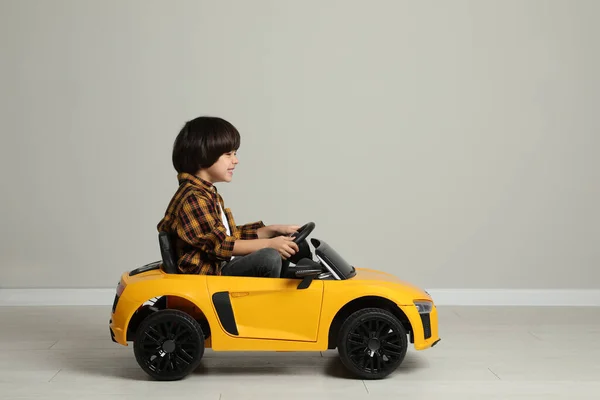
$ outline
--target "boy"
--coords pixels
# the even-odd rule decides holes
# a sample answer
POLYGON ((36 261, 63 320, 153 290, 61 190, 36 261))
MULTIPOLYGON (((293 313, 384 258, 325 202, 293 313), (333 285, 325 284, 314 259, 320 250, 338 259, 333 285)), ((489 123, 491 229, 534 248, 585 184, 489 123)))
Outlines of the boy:
POLYGON ((157 226, 159 231, 173 233, 177 236, 176 245, 179 270, 183 273, 221 275, 280 277, 282 258, 289 258, 300 250, 289 235, 299 230, 299 225, 276 225, 266 226, 261 222, 236 226, 231 212, 225 205, 214 184, 218 182, 230 182, 238 161, 236 153, 240 145, 240 135, 236 128, 229 122, 217 117, 199 117, 186 123, 176 138, 173 149, 172 162, 178 174, 179 187, 171 200, 163 218, 157 226))

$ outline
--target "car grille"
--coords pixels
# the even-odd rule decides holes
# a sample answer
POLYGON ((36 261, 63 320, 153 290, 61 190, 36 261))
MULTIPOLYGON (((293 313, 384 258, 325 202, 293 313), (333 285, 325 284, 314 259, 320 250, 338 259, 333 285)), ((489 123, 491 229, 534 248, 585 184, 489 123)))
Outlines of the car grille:
POLYGON ((424 337, 425 339, 429 339, 431 337, 431 333, 430 314, 428 313, 426 314, 421 314, 421 318, 423 326, 424 333, 424 337))

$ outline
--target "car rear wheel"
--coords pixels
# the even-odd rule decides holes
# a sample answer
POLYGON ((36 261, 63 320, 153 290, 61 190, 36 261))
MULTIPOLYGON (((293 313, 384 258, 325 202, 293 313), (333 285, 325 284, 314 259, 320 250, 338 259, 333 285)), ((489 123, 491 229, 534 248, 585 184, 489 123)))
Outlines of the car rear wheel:
POLYGON ((370 308, 356 311, 348 317, 342 326, 338 338, 338 350, 342 363, 351 373, 363 379, 381 379, 393 372, 402 362, 406 354, 408 343, 406 330, 398 319, 391 313, 385 310, 376 308, 370 308))
POLYGON ((201 327, 196 321, 187 314, 178 310, 167 310, 158 311, 145 318, 138 327, 134 344, 134 352, 136 360, 142 369, 154 379, 166 381, 182 379, 197 368, 203 356, 205 348, 204 337, 201 327))

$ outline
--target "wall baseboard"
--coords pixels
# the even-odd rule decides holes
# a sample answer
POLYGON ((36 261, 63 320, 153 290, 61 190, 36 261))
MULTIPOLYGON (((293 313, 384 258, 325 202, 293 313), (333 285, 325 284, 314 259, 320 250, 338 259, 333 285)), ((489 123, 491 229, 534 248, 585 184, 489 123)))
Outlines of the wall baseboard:
POLYGON ((432 289, 428 291, 438 305, 464 306, 600 306, 600 289, 432 289))
MULTIPOLYGON (((461 289, 427 289, 438 306, 600 306, 600 289, 461 289)), ((89 288, 74 288, 58 289, 32 288, 30 289, 0 289, 0 306, 111 306, 115 295, 115 289, 89 288)))
POLYGON ((0 290, 0 306, 107 306, 111 306, 116 292, 116 288, 107 289, 105 288, 63 288, 59 289, 49 288, 41 288, 11 289, 5 288, 0 290))

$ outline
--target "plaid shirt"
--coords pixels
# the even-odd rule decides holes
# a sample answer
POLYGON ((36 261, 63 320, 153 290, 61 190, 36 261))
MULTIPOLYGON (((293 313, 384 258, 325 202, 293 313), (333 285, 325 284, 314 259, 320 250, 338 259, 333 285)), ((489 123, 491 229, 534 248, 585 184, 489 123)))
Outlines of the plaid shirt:
POLYGON ((235 240, 258 239, 257 229, 265 226, 261 221, 240 226, 236 226, 231 210, 224 207, 224 202, 214 185, 194 175, 183 173, 178 175, 179 187, 171 200, 163 218, 157 226, 158 232, 176 233, 178 238, 176 245, 178 257, 178 268, 182 273, 216 275, 220 275, 223 262, 231 259, 235 240), (219 204, 224 211, 229 223, 231 235, 228 236, 222 220, 219 204))

